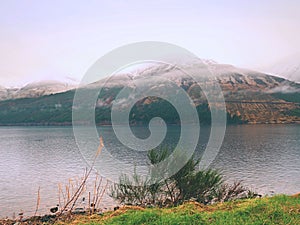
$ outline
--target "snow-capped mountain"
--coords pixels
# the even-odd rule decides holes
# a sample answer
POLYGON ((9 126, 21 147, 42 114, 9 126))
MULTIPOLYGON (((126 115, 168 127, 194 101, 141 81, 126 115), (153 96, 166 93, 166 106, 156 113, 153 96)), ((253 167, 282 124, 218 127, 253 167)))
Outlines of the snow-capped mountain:
MULTIPOLYGON (((250 123, 289 123, 297 121, 300 122, 300 118, 295 117, 289 111, 295 112, 299 109, 299 105, 295 99, 300 93, 300 85, 289 80, 259 72, 235 67, 231 65, 219 64, 198 64, 184 65, 184 73, 179 66, 169 65, 160 65, 154 66, 129 74, 119 74, 108 79, 99 81, 89 86, 94 88, 98 85, 104 86, 107 93, 98 100, 97 105, 99 108, 104 107, 110 107, 115 104, 114 100, 117 95, 119 90, 125 87, 129 88, 133 90, 141 87, 135 87, 135 84, 149 82, 148 77, 153 77, 151 89, 158 93, 162 90, 167 94, 177 94, 166 90, 171 90, 172 83, 184 89, 190 96, 195 104, 199 106, 206 103, 206 98, 198 84, 189 74, 195 75, 202 85, 206 85, 206 87, 213 87, 213 79, 221 86, 226 103, 227 111, 232 117, 236 116, 250 123), (167 81, 160 81, 159 77, 166 78, 167 81), (284 95, 292 95, 293 101, 288 100, 291 96, 284 95)), ((122 103, 121 108, 126 108, 129 103, 128 99, 137 99, 133 93, 118 100, 118 102, 122 103)), ((141 109, 146 105, 159 102, 157 98, 150 97, 139 103, 139 109, 141 109)), ((213 95, 215 89, 211 89, 213 95)), ((145 110, 144 114, 148 113, 145 110)))
POLYGON ((160 64, 146 68, 142 70, 133 71, 132 73, 117 74, 107 79, 104 79, 87 86, 92 87, 104 86, 106 87, 134 87, 134 83, 145 80, 150 77, 155 77, 159 80, 160 77, 164 78, 175 83, 179 86, 182 86, 195 83, 192 76, 196 76, 201 81, 208 83, 216 80, 220 85, 225 94, 229 91, 234 92, 241 91, 264 92, 268 93, 281 92, 300 92, 300 86, 291 81, 277 76, 269 75, 264 73, 242 68, 238 68, 231 65, 213 63, 204 61, 204 64, 195 64, 185 65, 182 67, 179 65, 172 65, 160 64))
POLYGON ((0 85, 0 100, 14 99, 21 98, 33 98, 42 96, 47 95, 59 93, 63 92, 76 88, 76 86, 67 83, 63 83, 58 81, 53 81, 49 80, 51 81, 43 81, 30 83, 20 88, 9 88, 1 87, 0 85))

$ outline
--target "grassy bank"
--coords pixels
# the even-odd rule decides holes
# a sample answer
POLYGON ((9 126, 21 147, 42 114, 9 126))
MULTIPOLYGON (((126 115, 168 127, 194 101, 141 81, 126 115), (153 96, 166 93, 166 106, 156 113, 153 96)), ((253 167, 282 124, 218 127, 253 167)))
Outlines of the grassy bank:
POLYGON ((256 199, 233 201, 234 202, 220 203, 215 205, 205 206, 195 202, 190 202, 177 207, 160 209, 156 208, 150 209, 145 209, 137 207, 124 207, 114 212, 108 212, 101 216, 97 215, 89 216, 80 216, 68 222, 57 224, 84 224, 88 225, 105 224, 190 224, 261 224, 292 224, 290 225, 300 224, 300 196, 289 196, 281 195, 275 197, 256 199))

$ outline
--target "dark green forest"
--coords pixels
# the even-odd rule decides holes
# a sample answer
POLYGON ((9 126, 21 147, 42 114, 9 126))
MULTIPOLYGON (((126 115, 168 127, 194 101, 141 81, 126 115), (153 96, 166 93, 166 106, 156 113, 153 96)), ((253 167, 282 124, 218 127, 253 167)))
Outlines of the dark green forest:
MULTIPOLYGON (((75 91, 68 91, 68 92, 33 98, 13 99, 0 102, 0 125, 71 125, 72 121, 72 108, 74 95, 75 91)), ((180 124, 179 116, 174 107, 168 102, 162 99, 158 99, 150 104, 135 104, 131 111, 129 120, 131 124, 147 124, 154 117, 160 117, 168 124, 180 124)), ((97 124, 111 124, 111 108, 108 106, 103 106, 101 107, 97 107, 95 111, 95 119, 97 124)), ((199 117, 201 123, 206 124, 210 124, 211 120, 211 115, 208 104, 204 103, 196 107, 199 117)), ((98 97, 105 100, 107 99, 115 97, 121 89, 119 88, 113 88, 111 89, 104 89, 98 97)), ((245 123, 245 121, 241 121, 238 117, 234 116, 233 117, 228 114, 227 119, 229 124, 236 124, 245 123)))

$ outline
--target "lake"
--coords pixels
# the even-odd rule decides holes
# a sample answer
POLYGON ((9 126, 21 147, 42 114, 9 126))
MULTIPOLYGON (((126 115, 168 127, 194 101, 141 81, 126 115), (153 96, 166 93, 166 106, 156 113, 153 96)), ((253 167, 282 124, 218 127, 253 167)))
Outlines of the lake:
MULTIPOLYGON (((37 198, 37 193, 40 186, 40 205, 39 214, 48 213, 50 208, 58 204, 58 184, 66 185, 71 177, 74 181, 84 174, 84 170, 88 165, 77 147, 73 133, 72 127, 0 127, 0 217, 17 215, 22 210, 25 216, 30 216, 34 214, 37 198)), ((300 125, 243 125, 239 126, 227 126, 225 138, 219 153, 211 165, 212 168, 220 169, 228 181, 242 180, 245 185, 262 194, 270 195, 277 193, 293 194, 300 191, 300 125)), ((146 163, 146 153, 133 151, 123 147, 114 135, 111 127, 99 127, 99 133, 103 136, 105 145, 115 159, 131 163, 141 164, 146 163)), ((180 128, 176 126, 169 126, 163 145, 174 146, 180 135, 180 128)), ((201 131, 199 142, 195 153, 200 155, 206 145, 209 134, 209 128, 204 127, 201 131)), ((145 138, 150 134, 146 127, 133 127, 132 132, 140 138, 145 138)), ((109 178, 119 168, 111 168, 103 166, 100 170, 109 178)), ((102 207, 112 207, 115 203, 106 195, 102 203, 102 207)))

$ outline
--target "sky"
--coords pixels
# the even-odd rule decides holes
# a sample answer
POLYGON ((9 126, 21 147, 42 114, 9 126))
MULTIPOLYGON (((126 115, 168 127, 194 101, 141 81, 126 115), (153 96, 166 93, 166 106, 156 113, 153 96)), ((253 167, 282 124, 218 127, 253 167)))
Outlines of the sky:
POLYGON ((248 1, 240 0, 184 1, 170 0, 150 1, 132 0, 124 1, 74 1, 29 1, 1 0, 0 11, 0 85, 9 87, 23 85, 29 82, 43 80, 80 81, 89 67, 99 58, 108 52, 120 46, 134 42, 143 41, 163 41, 178 45, 191 51, 201 58, 212 59, 220 63, 226 63, 241 67, 260 69, 300 52, 300 0, 285 0, 259 0, 248 1))

